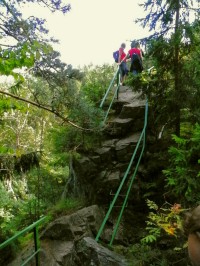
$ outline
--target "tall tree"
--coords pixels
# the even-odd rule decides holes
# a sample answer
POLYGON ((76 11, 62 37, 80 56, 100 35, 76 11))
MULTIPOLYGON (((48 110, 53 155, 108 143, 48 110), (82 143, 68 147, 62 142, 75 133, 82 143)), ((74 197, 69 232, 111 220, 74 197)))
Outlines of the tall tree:
MULTIPOLYGON (((45 20, 34 16, 30 16, 25 20, 20 8, 25 5, 28 4, 42 5, 53 12, 58 11, 64 13, 64 14, 70 11, 70 5, 64 0, 14 0, 9 1, 5 0, 1 0, 0 5, 1 22, 0 29, 1 42, 0 45, 0 75, 12 75, 15 80, 11 87, 4 90, 0 89, 0 93, 29 103, 45 110, 52 112, 60 118, 74 126, 77 126, 60 112, 60 108, 55 108, 59 105, 58 99, 62 100, 68 98, 66 94, 64 95, 63 91, 67 92, 65 88, 74 87, 74 83, 70 80, 79 80, 83 77, 79 70, 75 69, 70 65, 61 62, 60 58, 60 54, 52 49, 51 44, 58 41, 53 38, 48 37, 48 31, 45 26, 45 20), (28 69, 28 73, 46 80, 49 86, 44 88, 49 90, 49 96, 52 95, 51 105, 49 102, 39 102, 39 98, 36 96, 36 92, 32 90, 32 98, 24 99, 20 94, 20 88, 26 78, 20 72, 15 70, 24 67, 28 69)), ((65 101, 64 105, 68 106, 65 101)))
POLYGON ((188 54, 188 47, 189 37, 188 32, 190 21, 190 15, 195 12, 198 14, 199 10, 197 6, 198 1, 184 0, 153 0, 155 1, 148 0, 143 4, 144 10, 148 12, 144 19, 139 19, 136 21, 142 23, 143 27, 149 26, 150 31, 154 30, 154 33, 149 38, 149 40, 154 40, 153 45, 151 44, 151 55, 155 56, 157 57, 158 65, 166 71, 168 78, 173 79, 173 83, 169 83, 174 87, 170 89, 174 99, 171 106, 172 110, 173 123, 175 127, 175 132, 178 136, 180 133, 180 121, 181 113, 180 111, 183 106, 185 98, 181 100, 183 90, 185 86, 182 79, 184 62, 184 56, 188 54))

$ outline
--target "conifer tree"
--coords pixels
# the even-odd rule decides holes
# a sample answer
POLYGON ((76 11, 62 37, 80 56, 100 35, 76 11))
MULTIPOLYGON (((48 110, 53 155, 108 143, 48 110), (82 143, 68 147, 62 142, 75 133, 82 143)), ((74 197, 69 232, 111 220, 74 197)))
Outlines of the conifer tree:
POLYGON ((149 53, 155 59, 157 66, 158 79, 163 85, 163 89, 165 96, 165 101, 162 102, 163 106, 161 108, 165 105, 165 112, 167 110, 169 119, 175 128, 175 132, 178 136, 180 133, 181 111, 182 108, 186 107, 187 97, 187 92, 189 80, 184 79, 186 58, 190 52, 191 41, 189 33, 191 30, 191 15, 198 14, 199 11, 198 6, 198 1, 182 0, 153 0, 155 1, 148 0, 143 4, 144 10, 148 12, 144 19, 139 19, 136 21, 142 23, 143 27, 149 27, 150 30, 155 32, 147 39, 150 40, 149 53))

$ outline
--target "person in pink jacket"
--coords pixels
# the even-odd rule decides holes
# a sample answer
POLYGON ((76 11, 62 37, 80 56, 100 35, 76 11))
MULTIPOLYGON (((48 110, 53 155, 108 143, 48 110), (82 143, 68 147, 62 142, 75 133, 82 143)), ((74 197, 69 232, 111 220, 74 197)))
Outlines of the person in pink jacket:
POLYGON ((143 54, 141 48, 140 50, 140 46, 139 42, 137 42, 133 41, 131 44, 131 48, 128 52, 126 56, 126 58, 130 60, 131 62, 130 71, 133 75, 137 75, 137 74, 142 72, 143 68, 143 62, 142 64, 143 58, 143 54))
POLYGON ((126 46, 126 44, 124 43, 122 43, 119 49, 119 56, 118 63, 120 68, 121 78, 121 84, 124 85, 125 79, 129 71, 128 70, 126 62, 126 54, 124 50, 125 50, 126 46))

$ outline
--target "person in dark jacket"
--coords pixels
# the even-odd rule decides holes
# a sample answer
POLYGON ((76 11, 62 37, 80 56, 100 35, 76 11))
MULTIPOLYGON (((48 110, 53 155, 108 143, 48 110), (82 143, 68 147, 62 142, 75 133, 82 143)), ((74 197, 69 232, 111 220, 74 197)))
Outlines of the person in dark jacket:
POLYGON ((140 46, 139 42, 134 42, 134 40, 131 44, 131 48, 128 52, 126 56, 126 58, 131 60, 130 72, 134 75, 138 75, 137 74, 142 72, 143 68, 143 53, 141 49, 140 50, 140 46))

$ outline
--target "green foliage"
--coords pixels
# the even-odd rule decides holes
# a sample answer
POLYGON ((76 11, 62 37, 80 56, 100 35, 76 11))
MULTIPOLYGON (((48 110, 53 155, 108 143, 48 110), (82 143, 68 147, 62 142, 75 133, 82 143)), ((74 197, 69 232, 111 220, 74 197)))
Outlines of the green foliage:
POLYGON ((35 197, 31 197, 30 195, 28 199, 21 201, 23 200, 13 198, 12 195, 9 195, 2 184, 1 182, 0 185, 1 196, 0 211, 0 238, 3 239, 7 239, 10 235, 10 237, 14 235, 17 231, 24 229, 24 228, 32 223, 37 220, 38 217, 36 211, 36 207, 37 201, 35 197))
POLYGON ((36 197, 33 194, 32 196, 30 195, 25 201, 19 200, 15 202, 13 211, 14 217, 10 222, 9 224, 9 228, 11 228, 15 230, 15 231, 19 231, 22 230, 31 224, 36 221, 40 218, 40 215, 38 215, 42 212, 44 212, 44 209, 42 209, 42 205, 38 206, 38 201, 36 197), (38 207, 39 207, 40 207, 40 213, 38 213, 38 207))
POLYGON ((129 263, 128 265, 131 266, 136 266, 155 265, 164 265, 169 266, 166 264, 162 264, 161 251, 159 250, 153 250, 150 246, 144 245, 142 245, 138 243, 139 244, 130 245, 129 248, 125 248, 122 246, 116 246, 115 249, 116 252, 120 253, 126 257, 129 263), (159 258, 158 260, 157 262, 157 258, 159 258))
POLYGON ((199 160, 200 156, 200 148, 199 144, 200 138, 200 127, 197 123, 194 128, 195 129, 190 128, 190 134, 187 133, 187 136, 184 138, 173 135, 173 139, 175 142, 174 146, 170 147, 169 151, 170 157, 170 167, 162 171, 166 175, 167 188, 170 188, 170 193, 181 200, 184 204, 185 201, 195 204, 200 201, 199 192, 200 187, 198 179, 200 172, 199 160))
POLYGON ((52 220, 63 215, 68 215, 77 210, 83 206, 83 201, 79 199, 66 198, 66 199, 61 200, 56 203, 52 208, 48 209, 48 210, 47 214, 49 218, 47 219, 52 220))
POLYGON ((0 183, 0 238, 3 239, 10 235, 12 235, 14 228, 10 228, 10 222, 13 220, 14 216, 13 209, 14 201, 9 195, 5 189, 1 181, 0 183))
POLYGON ((97 106, 99 106, 100 102, 104 95, 113 77, 114 70, 114 66, 106 65, 106 64, 102 66, 98 66, 94 67, 91 65, 83 69, 85 74, 81 87, 81 89, 84 93, 84 94, 87 98, 87 99, 97 106))
MULTIPOLYGON (((29 68, 33 66, 36 60, 40 60, 40 55, 49 53, 49 50, 52 50, 48 43, 50 40, 46 36, 48 32, 44 25, 44 20, 33 16, 24 19, 20 9, 23 4, 30 3, 30 1, 13 1, 12 6, 6 1, 2 1, 1 5, 2 27, 1 38, 3 39, 2 43, 6 42, 11 44, 6 46, 2 45, 0 48, 0 73, 7 75, 13 75, 14 78, 22 78, 21 74, 16 74, 13 70, 17 68, 27 67, 29 68)), ((42 4, 48 8, 53 12, 58 11, 65 13, 70 10, 70 5, 64 5, 61 0, 59 3, 50 0, 44 1, 33 1, 32 2, 36 4, 42 4)), ((51 42, 54 40, 51 38, 51 42)))
POLYGON ((119 246, 115 246, 114 249, 116 252, 126 257, 129 266, 161 266, 178 265, 176 266, 188 265, 187 262, 187 255, 186 257, 185 252, 183 249, 175 251, 171 248, 163 249, 155 246, 155 247, 138 243, 131 245, 128 246, 130 247, 119 246))
POLYGON ((27 67, 29 68, 33 66, 35 62, 36 58, 38 61, 40 58, 40 54, 47 54, 52 51, 52 47, 51 46, 47 44, 43 44, 36 40, 35 40, 30 44, 26 43, 22 44, 21 43, 14 49, 10 49, 1 50, 0 57, 0 73, 4 75, 11 75, 17 80, 24 81, 24 80, 23 76, 18 73, 12 70, 18 69, 23 67, 27 67))
POLYGON ((4 147, 8 151, 18 157, 25 153, 31 152, 34 150, 41 150, 41 138, 43 137, 42 132, 44 132, 43 125, 46 120, 46 127, 48 127, 48 119, 44 112, 36 110, 34 107, 30 106, 27 107, 24 103, 19 104, 21 105, 17 104, 18 108, 11 108, 2 114, 2 119, 3 125, 0 140, 0 146, 4 147), (29 139, 29 143, 27 143, 27 139, 29 139))
POLYGON ((148 246, 140 245, 138 244, 136 244, 132 246, 130 250, 133 255, 133 257, 135 257, 137 258, 133 260, 135 261, 130 262, 130 266, 136 266, 143 265, 147 265, 147 264, 152 266, 155 265, 166 266, 168 265, 166 260, 163 258, 162 257, 161 252, 157 251, 159 250, 154 250, 148 246))
POLYGON ((177 237, 177 236, 179 232, 182 228, 182 221, 180 215, 184 210, 182 209, 180 204, 174 204, 174 206, 167 207, 167 208, 163 206, 159 208, 153 201, 147 200, 147 204, 150 210, 153 210, 149 213, 148 217, 146 230, 148 231, 148 235, 143 238, 142 238, 141 242, 144 244, 148 244, 157 241, 161 236, 164 232, 170 235, 177 237))
POLYGON ((43 162, 43 165, 39 168, 41 169, 33 169, 31 172, 27 173, 27 184, 29 191, 29 198, 32 194, 36 201, 36 202, 33 209, 35 217, 40 217, 40 215, 44 214, 45 210, 49 207, 55 204, 60 198, 64 188, 66 181, 67 183, 68 173, 68 167, 66 166, 65 168, 60 165, 50 166, 46 163, 44 164, 43 162))
POLYGON ((101 136, 100 132, 94 133, 96 132, 84 132, 72 127, 53 127, 49 133, 49 137, 51 137, 52 141, 52 146, 53 152, 57 154, 58 155, 60 159, 59 160, 65 162, 63 163, 69 162, 70 155, 72 154, 74 155, 81 150, 89 150, 94 149, 98 144, 99 146, 101 136))
POLYGON ((69 118, 74 121, 77 121, 78 125, 86 129, 91 129, 89 130, 98 132, 100 128, 100 123, 102 120, 103 113, 102 110, 95 106, 86 98, 85 97, 84 93, 80 92, 78 96, 75 100, 76 101, 74 105, 72 106, 69 114, 69 118))
MULTIPOLYGON (((8 76, 13 78, 13 82, 5 91, 1 89, 0 94, 12 93, 13 97, 18 97, 25 102, 34 103, 41 108, 48 110, 65 119, 67 109, 70 108, 70 98, 69 90, 72 96, 73 94, 73 88, 76 87, 75 80, 80 80, 82 75, 78 69, 73 69, 73 67, 62 62, 61 62, 59 53, 53 50, 51 44, 57 41, 55 39, 47 37, 48 30, 45 27, 45 20, 32 16, 26 19, 22 18, 22 14, 20 9, 21 5, 30 4, 30 1, 14 1, 11 8, 6 1, 1 2, 2 26, 2 38, 7 43, 11 43, 13 44, 0 47, 0 74, 8 76), (36 76, 41 78, 43 80, 43 84, 38 82, 38 86, 33 86, 30 81, 30 75, 33 81, 36 76), (23 89, 26 85, 26 94, 23 89), (24 81, 28 80, 28 84, 24 81)), ((48 8, 53 12, 58 11, 65 13, 70 10, 70 5, 64 5, 62 1, 56 2, 52 0, 42 1, 37 1, 33 0, 32 3, 37 4, 39 3, 48 8)), ((5 104, 0 110, 4 108, 5 111, 5 104)))
MULTIPOLYGON (((13 101, 10 99, 1 97, 0 102, 0 113, 2 113, 8 111, 12 109, 14 110, 16 109, 20 109, 20 105, 14 101, 13 101)), ((1 122, 3 122, 2 120, 1 122)))
MULTIPOLYGON (((20 176, 16 176, 12 184, 13 186, 14 194, 17 198, 16 199, 9 195, 2 184, 1 188, 1 196, 2 196, 0 208, 1 222, 0 238, 8 237, 8 235, 12 235, 17 231, 21 230, 35 221, 39 219, 42 215, 46 214, 47 210, 59 201, 64 188, 65 183, 68 175, 68 168, 60 167, 58 165, 49 167, 47 164, 45 169, 44 165, 39 169, 34 169, 27 173, 20 176)), ((75 202, 69 202, 69 201, 65 203, 66 208, 71 208, 75 206, 75 202)), ((60 208, 62 209, 62 204, 60 204, 60 208)))
MULTIPOLYGON (((113 67, 107 66, 98 67, 92 70, 88 67, 87 77, 81 85, 83 75, 81 71, 61 62, 59 53, 54 51, 43 33, 47 33, 43 25, 44 21, 33 17, 23 21, 15 3, 21 4, 27 1, 16 1, 10 9, 5 0, 1 5, 1 12, 7 15, 2 17, 2 26, 5 21, 5 33, 5 38, 9 36, 14 38, 15 45, 8 47, 0 47, 0 75, 12 76, 12 82, 1 85, 0 113, 1 117, 0 151, 5 154, 6 163, 0 161, 1 170, 5 167, 9 175, 0 175, 4 182, 0 183, 0 238, 4 240, 32 223, 48 212, 52 219, 71 212, 84 204, 81 200, 68 199, 59 201, 64 190, 69 174, 68 162, 72 152, 81 147, 88 150, 93 148, 99 141, 100 123, 102 119, 102 112, 97 104, 100 100, 109 83, 113 73, 113 67), (14 160, 19 162, 23 156, 27 157, 29 153, 37 153, 41 153, 37 167, 28 167, 25 159, 23 167, 19 166, 18 171, 14 171, 14 160), (90 129, 86 132, 61 124, 60 117, 64 121, 71 119, 80 126, 90 129), (9 100, 7 93, 11 93, 14 100, 9 100), (8 158, 8 154, 13 160, 11 165, 8 158), (46 113, 42 108, 54 114, 46 113), (33 107, 34 103, 41 109, 33 107), (55 119, 55 115, 60 119, 55 119)), ((44 1, 36 1, 53 8, 60 9, 63 1, 44 1)), ((28 240, 30 235, 26 235, 28 240)), ((24 240, 20 241, 24 245, 24 240)))
POLYGON ((198 18, 191 23, 189 22, 190 12, 195 12, 198 16, 198 9, 193 8, 196 3, 192 1, 184 1, 180 0, 172 4, 168 1, 146 1, 143 5, 147 13, 146 17, 138 20, 144 27, 149 25, 149 29, 155 32, 148 38, 141 40, 146 43, 147 51, 145 59, 153 64, 156 70, 156 74, 154 77, 154 81, 149 84, 147 93, 149 101, 152 106, 154 117, 158 122, 165 125, 178 135, 180 134, 180 124, 185 118, 183 111, 186 107, 190 113, 190 121, 199 122, 199 118, 197 114, 199 111, 199 86, 196 85, 199 84, 199 66, 197 66, 196 60, 199 49, 197 43, 199 43, 199 23, 198 18))

